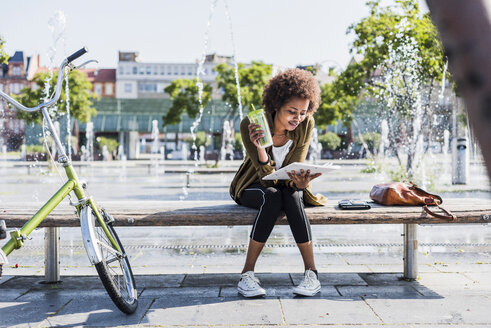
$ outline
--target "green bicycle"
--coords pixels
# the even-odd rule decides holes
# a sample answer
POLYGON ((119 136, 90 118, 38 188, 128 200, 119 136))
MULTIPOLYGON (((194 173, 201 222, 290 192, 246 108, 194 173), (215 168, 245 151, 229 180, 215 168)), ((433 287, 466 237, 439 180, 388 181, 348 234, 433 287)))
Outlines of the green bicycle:
MULTIPOLYGON (((83 241, 90 262, 94 265, 105 288, 115 305, 123 312, 129 314, 134 313, 138 305, 137 292, 134 278, 128 258, 113 226, 114 218, 105 210, 97 205, 93 199, 86 195, 86 184, 80 181, 60 141, 48 112, 48 108, 57 102, 61 93, 65 66, 72 70, 78 68, 71 63, 88 51, 84 47, 62 61, 60 67, 54 96, 49 100, 33 108, 27 108, 0 90, 0 96, 9 102, 17 109, 29 112, 41 111, 53 138, 60 155, 58 161, 64 168, 68 180, 38 211, 32 218, 27 221, 21 229, 13 229, 10 233, 10 240, 0 249, 0 277, 1 279, 3 265, 8 264, 7 257, 13 250, 22 247, 27 237, 49 214, 59 203, 73 191, 79 201, 75 203, 69 202, 75 207, 80 219, 83 241)), ((5 222, 0 221, 0 239, 7 237, 5 222)), ((89 61, 79 66, 85 66, 89 61)))

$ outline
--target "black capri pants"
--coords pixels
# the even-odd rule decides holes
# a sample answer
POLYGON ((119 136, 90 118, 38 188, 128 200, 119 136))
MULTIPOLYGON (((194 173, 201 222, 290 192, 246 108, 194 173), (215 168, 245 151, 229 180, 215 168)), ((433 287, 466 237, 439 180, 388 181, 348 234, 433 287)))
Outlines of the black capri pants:
POLYGON ((274 227, 276 221, 282 209, 285 213, 296 243, 304 243, 312 240, 310 224, 304 209, 303 195, 303 191, 297 191, 286 186, 266 187, 258 183, 251 185, 244 190, 239 200, 240 205, 252 208, 259 209, 253 225, 250 237, 255 241, 265 243, 269 237, 274 227))

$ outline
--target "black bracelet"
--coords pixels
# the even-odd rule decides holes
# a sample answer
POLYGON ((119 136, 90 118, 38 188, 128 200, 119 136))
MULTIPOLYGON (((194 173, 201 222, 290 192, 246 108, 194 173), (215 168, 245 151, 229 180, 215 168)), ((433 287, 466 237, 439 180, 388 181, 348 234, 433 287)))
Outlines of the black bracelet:
POLYGON ((265 162, 261 162, 259 159, 258 157, 258 163, 261 165, 266 165, 270 163, 270 159, 269 154, 267 154, 268 158, 269 159, 265 162))

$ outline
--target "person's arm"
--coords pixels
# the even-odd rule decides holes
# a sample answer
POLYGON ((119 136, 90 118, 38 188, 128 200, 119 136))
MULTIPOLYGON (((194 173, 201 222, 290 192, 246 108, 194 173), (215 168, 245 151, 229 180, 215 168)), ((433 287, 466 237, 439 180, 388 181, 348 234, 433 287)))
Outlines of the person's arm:
MULTIPOLYGON (((257 147, 251 140, 251 134, 249 128, 250 121, 247 117, 242 120, 240 125, 240 129, 243 143, 247 153, 250 158, 253 165, 258 173, 261 183, 263 183, 263 177, 272 173, 275 171, 275 163, 269 156, 264 148, 257 147)), ((276 180, 273 182, 276 183, 276 180)))

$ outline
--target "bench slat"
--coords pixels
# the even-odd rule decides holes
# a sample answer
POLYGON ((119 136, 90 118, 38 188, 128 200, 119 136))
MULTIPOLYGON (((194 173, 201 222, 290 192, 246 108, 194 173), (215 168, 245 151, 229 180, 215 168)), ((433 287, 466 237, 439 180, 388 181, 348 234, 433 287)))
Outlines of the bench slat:
MULTIPOLYGON (((103 206, 115 217, 117 226, 184 226, 251 225, 254 221, 257 210, 239 206, 231 201, 190 201, 174 202, 170 201, 154 202, 112 202, 103 202, 103 206)), ((445 202, 445 208, 452 211, 457 217, 457 221, 450 222, 432 217, 426 214, 422 207, 384 206, 373 204, 371 210, 341 210, 336 207, 337 201, 332 201, 325 207, 312 207, 305 209, 312 224, 443 224, 466 223, 490 223, 491 209, 491 201, 486 199, 451 199, 445 202)), ((8 227, 21 227, 37 210, 43 204, 8 203, 0 206, 0 220, 5 220, 8 227)), ((42 223, 39 227, 74 227, 79 226, 79 219, 74 213, 74 208, 64 204, 53 211, 42 223)), ((284 217, 276 223, 281 224, 287 224, 286 218, 284 217)))

